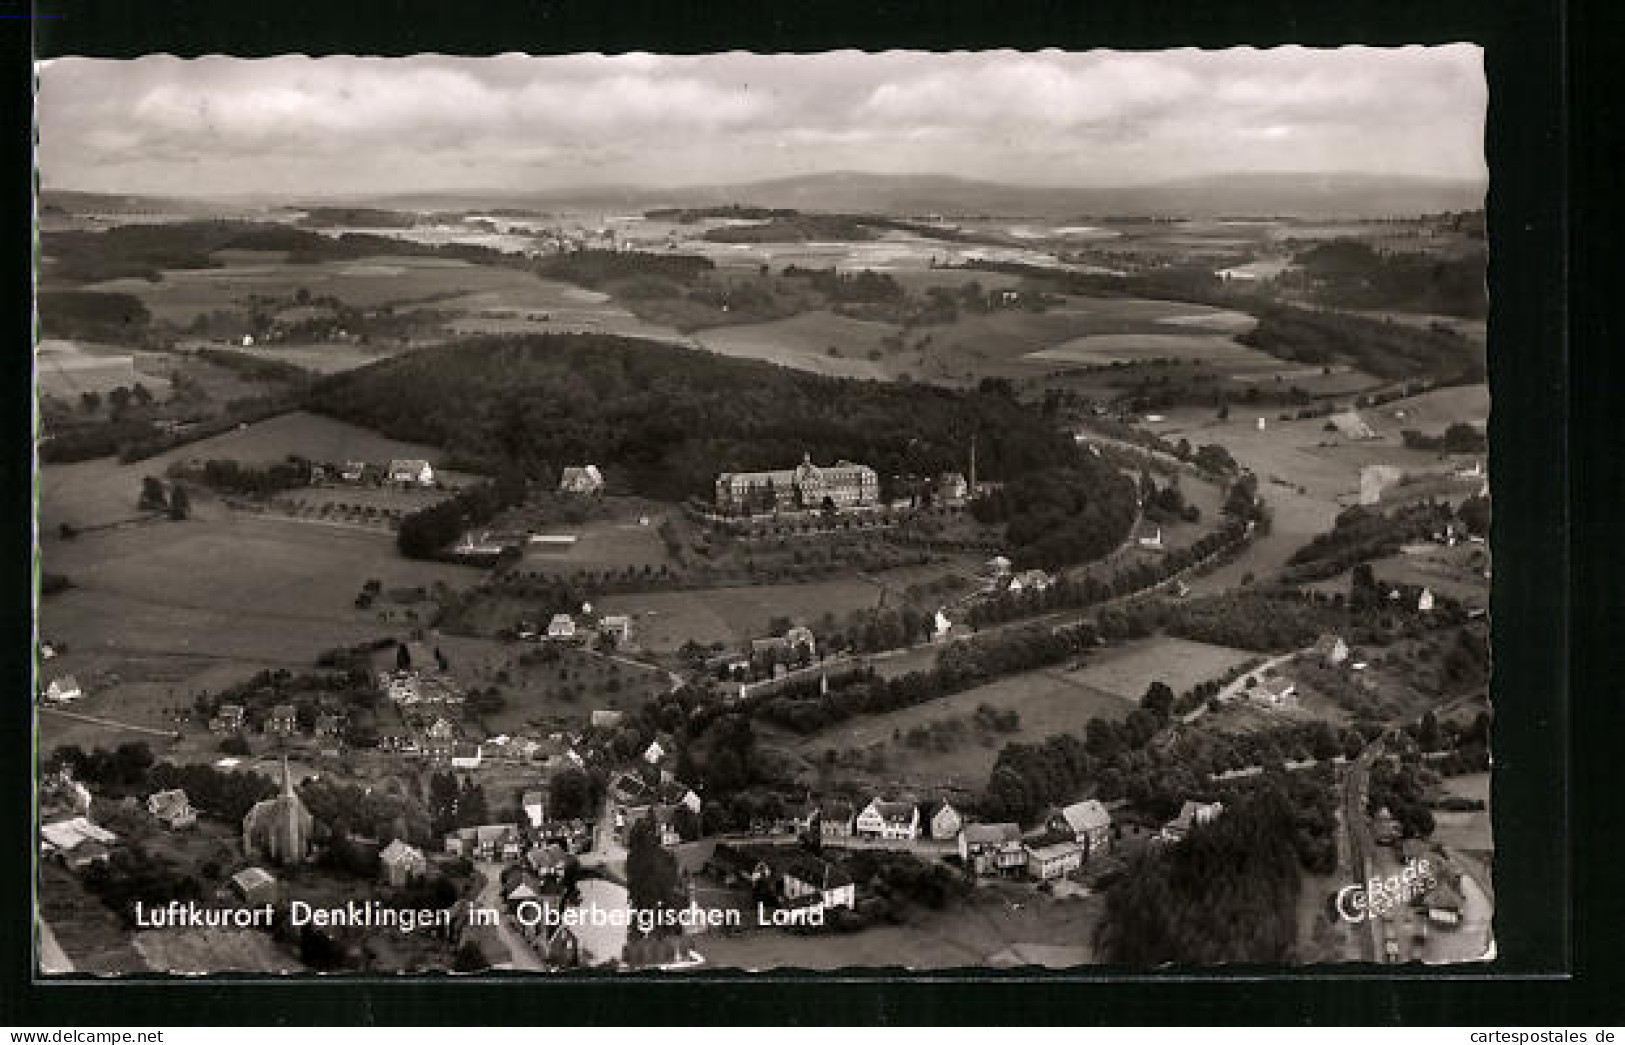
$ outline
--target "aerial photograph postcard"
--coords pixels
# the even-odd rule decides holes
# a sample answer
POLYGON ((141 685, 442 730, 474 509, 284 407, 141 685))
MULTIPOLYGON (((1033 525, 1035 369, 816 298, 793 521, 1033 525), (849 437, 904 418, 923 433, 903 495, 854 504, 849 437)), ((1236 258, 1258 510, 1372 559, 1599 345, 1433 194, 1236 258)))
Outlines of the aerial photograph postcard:
POLYGON ((1494 958, 1487 229, 1483 50, 1466 45, 1261 50, 877 52, 39 60, 36 76, 34 839, 33 936, 39 977, 570 975, 659 969, 698 977, 792 970, 1066 970, 1134 974, 1238 965, 1422 968, 1494 958))

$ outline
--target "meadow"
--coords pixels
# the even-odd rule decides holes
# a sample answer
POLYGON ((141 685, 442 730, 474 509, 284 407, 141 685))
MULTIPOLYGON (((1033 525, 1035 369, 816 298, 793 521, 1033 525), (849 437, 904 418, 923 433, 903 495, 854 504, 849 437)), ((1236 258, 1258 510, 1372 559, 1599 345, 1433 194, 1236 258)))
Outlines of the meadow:
POLYGON ((594 603, 598 613, 630 615, 634 618, 637 645, 652 651, 673 651, 691 639, 706 645, 718 641, 736 648, 749 638, 767 635, 770 620, 782 616, 814 625, 826 611, 841 617, 853 610, 874 608, 879 600, 881 590, 868 582, 855 578, 795 585, 768 585, 681 592, 659 592, 606 596, 594 603))

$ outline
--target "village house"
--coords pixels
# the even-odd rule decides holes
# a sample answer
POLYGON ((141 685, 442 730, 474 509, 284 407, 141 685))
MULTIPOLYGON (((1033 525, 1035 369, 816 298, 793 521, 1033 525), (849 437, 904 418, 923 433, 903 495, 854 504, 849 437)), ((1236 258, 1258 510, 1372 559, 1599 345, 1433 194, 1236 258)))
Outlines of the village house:
POLYGON ((1246 689, 1247 694, 1252 701, 1268 708, 1281 708, 1295 705, 1297 701, 1296 686, 1291 680, 1280 677, 1259 679, 1257 685, 1246 689))
POLYGON ((547 638, 557 640, 570 640, 576 638, 577 630, 575 622, 569 614, 559 613, 552 616, 547 629, 547 638))
POLYGON ((386 473, 388 482, 424 486, 433 486, 435 481, 435 473, 428 461, 417 459, 399 459, 390 461, 386 473))
POLYGON ((428 865, 426 857, 421 850, 396 838, 379 853, 380 874, 383 881, 390 886, 398 888, 404 887, 421 878, 427 873, 428 865))
POLYGON ((987 561, 985 565, 987 572, 996 579, 1009 574, 1012 568, 1012 561, 1004 555, 997 555, 987 561))
POLYGON ((239 732, 244 728, 245 710, 241 704, 223 704, 218 707, 216 714, 210 721, 209 725, 210 731, 218 734, 239 732))
POLYGON ((877 798, 870 802, 856 818, 854 832, 856 836, 883 840, 914 841, 919 837, 919 810, 912 802, 892 802, 877 798))
POLYGON ((154 793, 147 798, 147 811, 168 829, 175 830, 189 827, 196 823, 197 814, 190 804, 186 792, 181 789, 173 789, 154 793))
POLYGON ((964 474, 957 472, 942 473, 937 482, 937 499, 946 506, 961 506, 968 499, 969 487, 964 474))
POLYGON ((71 674, 66 674, 51 680, 46 687, 44 697, 47 702, 56 703, 67 703, 81 699, 84 695, 83 691, 75 676, 71 674))
POLYGON ((535 790, 531 790, 523 793, 521 797, 521 807, 533 829, 540 828, 546 820, 546 793, 535 790))
POLYGON ((823 910, 840 909, 854 910, 856 901, 856 884, 851 875, 830 861, 810 856, 803 857, 798 854, 798 858, 788 861, 781 873, 780 883, 785 906, 823 910))
POLYGON ((420 698, 420 686, 417 674, 410 671, 383 672, 380 676, 380 686, 392 702, 403 704, 417 703, 420 698))
POLYGON ((1325 666, 1332 667, 1338 666, 1345 662, 1350 655, 1350 649, 1342 637, 1329 633, 1320 637, 1314 648, 1314 653, 1325 666))
POLYGON ((1099 800, 1092 799, 1067 806, 1050 817, 1047 823, 1048 830, 1057 835, 1070 838, 1079 843, 1085 856, 1093 858, 1108 852, 1111 844, 1111 817, 1109 812, 1099 800))
POLYGON ((667 753, 657 739, 652 741, 642 754, 644 761, 652 765, 657 764, 664 758, 667 753))
POLYGON ((1432 611, 1435 605, 1435 597, 1430 589, 1424 588, 1418 596, 1417 608, 1418 612, 1426 613, 1432 611))
POLYGON ((611 729, 620 725, 624 717, 624 712, 618 710, 602 709, 596 709, 591 712, 589 722, 592 727, 606 729, 611 729))
POLYGON ((296 708, 290 704, 279 704, 274 707, 264 725, 264 733, 280 736, 291 736, 298 731, 298 722, 296 708))
POLYGON ((1014 594, 1030 591, 1035 592, 1041 592, 1049 589, 1054 583, 1053 578, 1043 570, 1033 569, 1016 574, 1009 579, 1006 590, 1014 594))
POLYGON ((509 823, 460 828, 444 837, 444 850, 449 855, 484 861, 516 861, 521 857, 523 850, 522 838, 517 825, 509 823))
POLYGON ((453 769, 474 770, 481 766, 483 759, 483 749, 480 744, 469 742, 458 742, 453 744, 450 756, 450 764, 453 769))
POLYGON ((854 828, 854 809, 850 802, 843 800, 836 800, 824 804, 821 808, 819 816, 820 834, 822 838, 847 838, 852 836, 854 828))
POLYGON ((336 738, 342 734, 345 724, 344 718, 340 715, 332 713, 322 713, 317 716, 314 727, 314 732, 317 737, 328 738, 336 738))
POLYGON ((269 872, 257 866, 251 866, 235 873, 231 878, 232 889, 246 906, 254 907, 275 903, 278 898, 278 882, 269 872))
POLYGON ((1029 876, 1040 881, 1047 881, 1063 877, 1077 870, 1083 865, 1084 847, 1076 842, 1059 842, 1053 844, 1025 848, 1029 876))
POLYGON ((958 837, 959 852, 963 865, 978 876, 1018 876, 1027 864, 1027 856, 1019 827, 1014 823, 1005 822, 993 824, 965 824, 958 837))
POLYGON ((1141 549, 1160 550, 1164 547, 1162 530, 1161 526, 1142 523, 1135 533, 1135 542, 1141 549))
POLYGON ((594 463, 583 466, 571 466, 563 469, 558 490, 563 493, 586 495, 601 493, 605 485, 603 477, 598 467, 594 463))
POLYGON ((1210 823, 1223 813, 1224 805, 1219 802, 1206 803, 1188 800, 1183 803, 1179 814, 1167 824, 1162 827, 1156 837, 1159 841, 1170 842, 1177 842, 1185 838, 1195 826, 1210 823))
POLYGON ((930 836, 936 840, 948 840, 956 838, 960 834, 964 822, 960 813, 948 802, 944 799, 933 813, 930 820, 930 836))
POLYGON ((42 854, 55 856, 72 869, 78 870, 97 862, 105 861, 109 854, 108 848, 119 841, 114 833, 94 824, 83 815, 44 825, 40 829, 42 854))
POLYGON ((631 618, 626 615, 610 615, 599 619, 599 633, 611 637, 618 646, 625 645, 631 642, 632 636, 632 625, 631 618))

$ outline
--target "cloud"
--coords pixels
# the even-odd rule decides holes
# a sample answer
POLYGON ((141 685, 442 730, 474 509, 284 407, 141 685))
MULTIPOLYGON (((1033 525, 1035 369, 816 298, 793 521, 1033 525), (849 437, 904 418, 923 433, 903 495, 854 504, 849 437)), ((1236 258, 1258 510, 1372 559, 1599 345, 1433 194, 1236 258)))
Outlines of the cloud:
POLYGON ((545 187, 608 179, 655 184, 740 181, 815 170, 853 169, 943 173, 1027 183, 1123 183, 1235 169, 1383 170, 1481 176, 1485 84, 1476 47, 1125 53, 1013 52, 667 56, 650 54, 492 57, 193 59, 154 56, 131 61, 60 59, 38 64, 41 168, 45 183, 119 191, 272 192, 384 192, 457 187, 545 187))

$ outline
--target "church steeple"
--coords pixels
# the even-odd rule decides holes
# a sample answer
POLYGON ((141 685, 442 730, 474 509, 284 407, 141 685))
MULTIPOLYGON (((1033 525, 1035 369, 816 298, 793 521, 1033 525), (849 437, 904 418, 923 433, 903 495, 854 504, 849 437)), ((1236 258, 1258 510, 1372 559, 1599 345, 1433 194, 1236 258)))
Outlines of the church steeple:
POLYGON ((282 754, 282 789, 281 794, 285 797, 294 797, 295 795, 287 758, 286 754, 282 754))

